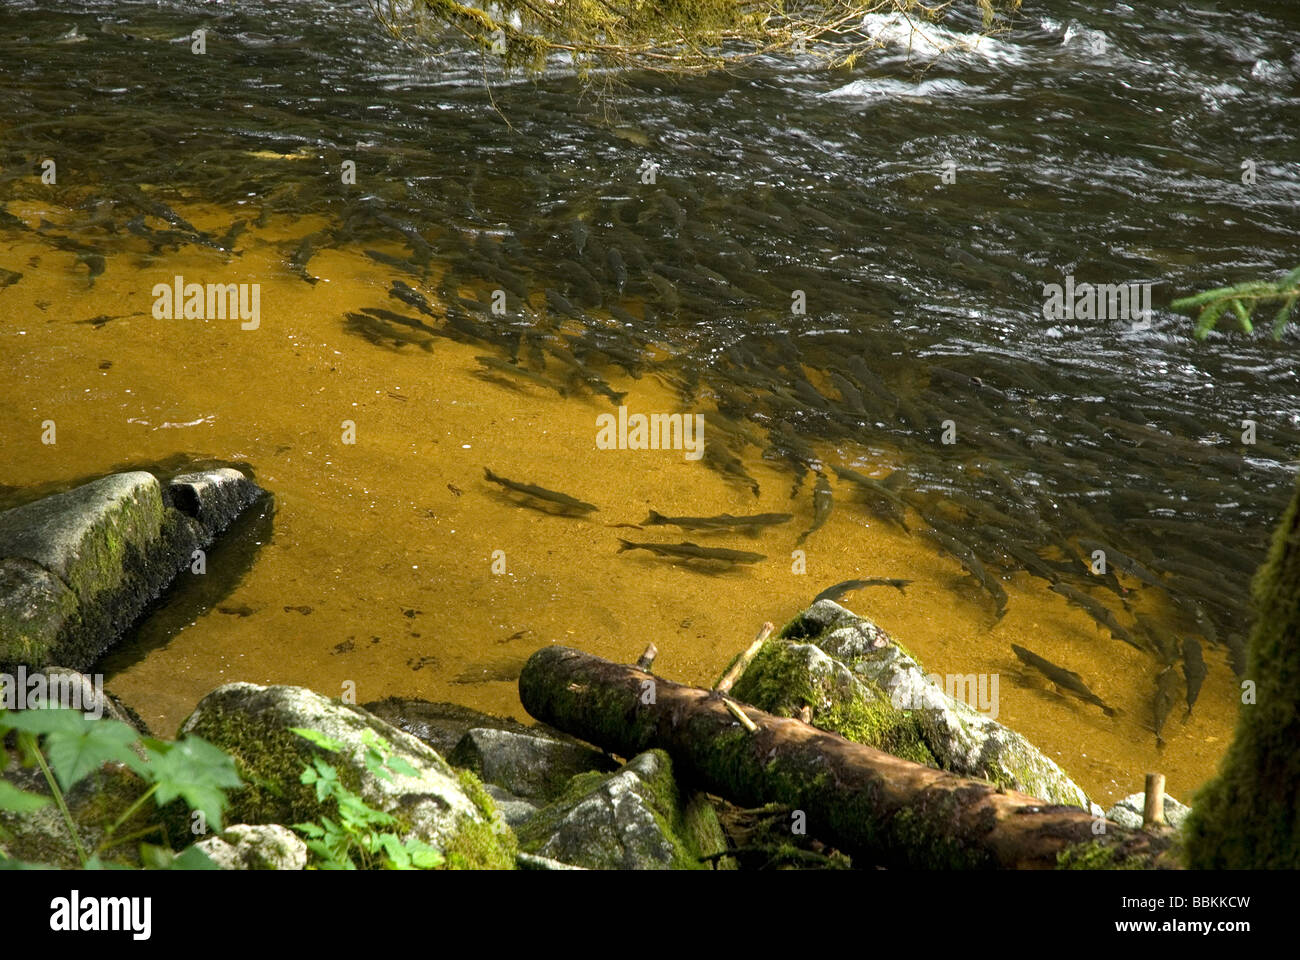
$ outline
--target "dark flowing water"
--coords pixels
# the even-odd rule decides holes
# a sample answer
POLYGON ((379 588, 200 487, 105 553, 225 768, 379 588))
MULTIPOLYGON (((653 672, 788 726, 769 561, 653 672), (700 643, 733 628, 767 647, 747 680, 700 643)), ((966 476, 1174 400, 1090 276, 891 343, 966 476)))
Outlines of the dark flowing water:
MULTIPOLYGON (((1149 673, 1183 659, 1188 639, 1222 652, 1210 670, 1238 669, 1250 614, 1247 586, 1290 489, 1300 426, 1294 336, 1224 334, 1198 345, 1169 300, 1222 283, 1273 278, 1300 263, 1300 56, 1294 52, 1300 12, 1287 2, 1256 3, 1245 13, 1217 3, 1028 4, 1009 32, 963 50, 970 20, 865 57, 848 73, 781 61, 702 79, 629 74, 595 97, 559 67, 541 78, 505 77, 453 44, 414 51, 383 35, 362 3, 135 4, 83 2, 6 4, 0 12, 0 220, 12 250, 64 264, 57 285, 89 289, 102 270, 100 318, 148 311, 152 282, 171 278, 168 256, 268 257, 307 294, 341 298, 330 319, 295 333, 409 365, 450 340, 602 400, 640 384, 674 409, 705 414, 710 432, 703 462, 727 484, 730 513, 808 509, 816 472, 833 480, 838 512, 878 526, 900 516, 919 546, 960 560, 972 576, 961 590, 1000 623, 999 585, 1025 575, 1079 591, 1113 615, 1119 628, 1091 639, 1089 680, 1126 640, 1142 654, 1126 668, 1134 691, 1150 691, 1149 673), (1151 284, 1150 318, 1047 318, 1045 284, 1151 284), (317 286, 340 251, 382 272, 382 286, 317 286), (396 279, 430 301, 430 316, 386 294, 396 279), (207 29, 207 53, 191 53, 191 30, 207 29), (45 157, 58 161, 56 184, 38 180, 45 157), (343 161, 357 162, 356 186, 339 180, 343 161), (959 48, 935 57, 927 36, 959 48), (1243 443, 1244 420, 1256 422, 1256 443, 1243 443), (1089 570, 1100 547, 1111 566, 1089 570), (489 306, 504 291, 504 316, 489 306)), ((0 292, 4 362, 28 378, 0 391, 11 463, 0 462, 0 481, 30 488, 42 470, 17 451, 24 416, 71 386, 39 378, 16 283, 0 292)), ((1188 780, 1208 774, 1231 720, 1231 683, 1217 689, 1220 743, 1197 756, 1188 780)), ((138 361, 140 384, 167 381, 164 350, 138 361)), ((234 390, 250 361, 212 355, 234 390)), ((204 453, 257 460, 249 447, 201 441, 204 453)), ((598 583, 610 561, 605 557, 563 574, 598 583)), ((105 440, 120 459, 147 455, 143 446, 105 440)), ((75 461, 83 473, 110 466, 91 449, 75 461)), ((42 272, 6 257, 0 265, 30 278, 42 272)), ((322 556, 302 568, 324 576, 336 559, 322 556)), ((1152 740, 1137 714, 1128 741, 1152 740)), ((1043 654, 1063 653, 1058 642, 1034 636, 1043 654)), ((221 678, 193 676, 199 690, 221 678)))

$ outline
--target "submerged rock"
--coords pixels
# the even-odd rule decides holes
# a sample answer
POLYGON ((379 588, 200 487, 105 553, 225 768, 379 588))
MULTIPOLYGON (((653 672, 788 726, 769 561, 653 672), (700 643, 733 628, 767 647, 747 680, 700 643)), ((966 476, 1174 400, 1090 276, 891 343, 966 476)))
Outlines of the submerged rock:
POLYGON ((207 694, 181 728, 181 735, 198 734, 232 755, 247 786, 231 794, 230 819, 250 824, 296 824, 337 814, 318 802, 313 788, 300 783, 301 772, 319 755, 338 770, 341 781, 371 806, 398 817, 400 835, 427 843, 441 850, 451 868, 514 868, 515 837, 474 775, 455 771, 434 749, 361 708, 331 700, 304 688, 232 683, 207 694), (402 759, 416 771, 414 776, 395 774, 390 781, 374 775, 367 762, 367 745, 377 743, 381 752, 402 759), (292 732, 292 727, 314 730, 344 745, 338 753, 325 751, 292 732))
POLYGON ((285 826, 271 824, 259 825, 238 824, 229 827, 219 835, 207 838, 195 844, 222 870, 302 870, 306 867, 308 852, 305 842, 285 826))
POLYGON ((660 749, 643 752, 613 774, 585 773, 574 778, 562 796, 517 828, 523 851, 567 864, 594 869, 675 869, 700 868, 699 853, 687 840, 682 811, 668 755, 660 749))
POLYGON ((193 551, 208 546, 242 510, 263 492, 236 469, 223 468, 175 478, 165 491, 153 474, 140 471, 112 474, 70 490, 0 513, 0 667, 11 668, 21 664, 38 669, 55 662, 84 671, 99 657, 192 560, 193 551))
POLYGON ((813 604, 783 630, 781 637, 768 642, 732 689, 735 697, 778 715, 797 716, 803 706, 812 709, 811 724, 900 756, 968 777, 981 778, 1053 803, 1093 809, 1083 790, 1052 761, 1022 736, 953 696, 927 676, 915 659, 881 628, 828 599, 813 604))

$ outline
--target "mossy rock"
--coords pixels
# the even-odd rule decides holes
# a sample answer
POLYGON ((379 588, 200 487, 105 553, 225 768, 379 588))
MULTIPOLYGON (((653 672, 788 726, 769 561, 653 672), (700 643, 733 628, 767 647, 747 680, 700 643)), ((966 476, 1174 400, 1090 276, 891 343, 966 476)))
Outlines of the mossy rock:
MULTIPOLYGON (((107 830, 149 789, 145 781, 123 764, 108 763, 71 786, 65 795, 65 802, 84 851, 90 856, 104 840, 107 830)), ((57 806, 52 800, 37 811, 19 814, 0 811, 0 850, 6 857, 28 863, 49 865, 65 869, 79 868, 81 862, 69 830, 57 806)), ((48 786, 39 768, 19 768, 15 754, 10 753, 8 766, 0 776, 24 792, 51 797, 48 786)), ((103 862, 139 866, 139 844, 141 840, 161 844, 165 838, 158 831, 124 843, 105 848, 100 855, 103 862)), ((154 804, 149 800, 114 832, 116 837, 128 837, 156 823, 154 804)))
POLYGON ((686 822, 668 754, 656 749, 640 754, 614 773, 587 772, 573 777, 560 797, 518 827, 520 847, 529 853, 588 869, 699 869, 701 853, 686 822))
POLYGON ((618 765, 602 753, 588 747, 510 731, 490 728, 476 728, 468 731, 447 758, 453 765, 471 770, 485 781, 503 788, 518 797, 543 804, 558 795, 575 775, 594 770, 607 773, 618 765))
POLYGON ((249 824, 295 824, 335 815, 316 801, 314 790, 300 782, 301 773, 318 754, 337 768, 341 782, 373 807, 397 816, 402 836, 423 841, 443 851, 448 867, 512 869, 515 857, 516 841, 477 778, 467 771, 456 771, 431 748, 359 707, 329 700, 305 688, 237 683, 218 688, 203 699, 179 733, 200 735, 232 755, 246 787, 232 793, 228 820, 249 824), (414 777, 398 774, 390 781, 372 775, 365 764, 366 739, 381 741, 380 751, 401 758, 417 771, 414 777), (344 745, 338 753, 326 752, 292 732, 292 728, 312 729, 344 745))
POLYGON ((174 580, 178 572, 190 563, 194 549, 207 546, 262 491, 237 470, 222 468, 178 477, 165 492, 153 474, 145 471, 118 472, 0 513, 0 668, 9 671, 21 664, 37 669, 58 662, 78 670, 88 669, 174 580))
POLYGON ((931 766, 938 766, 925 744, 917 718, 893 706, 888 697, 873 681, 861 678, 813 644, 769 640, 731 690, 735 698, 778 716, 795 717, 805 705, 812 710, 811 724, 900 757, 931 766))
MULTIPOLYGON (((1093 809, 1083 790, 1024 737, 945 691, 942 678, 927 675, 905 647, 880 627, 827 599, 816 602, 785 626, 778 639, 768 642, 732 690, 736 697, 775 714, 794 717, 805 704, 812 708, 812 724, 904 758, 1029 794, 1051 803, 1093 809)), ((962 678, 967 689, 974 690, 975 676, 962 678)))

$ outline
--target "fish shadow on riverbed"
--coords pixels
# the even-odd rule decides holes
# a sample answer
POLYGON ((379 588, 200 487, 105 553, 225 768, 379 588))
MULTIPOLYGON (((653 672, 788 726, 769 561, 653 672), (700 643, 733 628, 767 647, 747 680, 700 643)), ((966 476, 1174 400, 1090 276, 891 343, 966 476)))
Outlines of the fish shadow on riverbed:
POLYGON ((1008 672, 1016 686, 1032 693, 1043 701, 1057 704, 1064 703, 1084 715, 1092 715, 1097 718, 1098 726, 1102 726, 1104 721, 1122 716, 1124 712, 1112 707, 1113 713, 1108 716, 1087 700, 1067 689, 1058 686, 1049 679, 1030 671, 1014 669, 1008 672))
POLYGON ((624 562, 645 566, 647 568, 669 566, 677 567, 701 575, 713 577, 722 577, 734 574, 743 575, 747 565, 731 561, 711 560, 695 558, 675 558, 647 555, 625 557, 624 562))
POLYGON ((493 499, 505 504, 517 507, 528 508, 547 515, 575 519, 588 519, 591 511, 538 500, 528 495, 522 494, 514 494, 505 490, 489 489, 488 495, 493 499))

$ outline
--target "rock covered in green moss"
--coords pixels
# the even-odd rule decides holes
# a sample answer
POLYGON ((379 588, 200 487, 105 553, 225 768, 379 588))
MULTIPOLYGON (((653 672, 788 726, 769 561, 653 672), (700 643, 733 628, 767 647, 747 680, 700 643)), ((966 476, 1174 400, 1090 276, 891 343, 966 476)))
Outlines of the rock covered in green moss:
POLYGON ((769 642, 732 689, 736 697, 768 711, 793 716, 803 704, 811 706, 813 724, 894 754, 962 775, 985 779, 1056 804, 1093 808, 1082 789, 1029 741, 968 704, 949 695, 898 642, 878 626, 829 600, 817 602, 786 626, 779 639, 769 642), (821 657, 807 652, 814 647, 821 657))
POLYGON ((8 557, 0 560, 0 667, 22 664, 40 664, 46 661, 63 633, 72 630, 79 621, 77 596, 55 575, 29 559, 8 557))
POLYGON ((468 731, 447 758, 453 765, 470 769, 484 782, 498 785, 517 797, 545 802, 559 794, 575 775, 595 770, 605 772, 613 770, 617 765, 603 754, 591 748, 538 736, 490 728, 476 728, 468 731))
POLYGON ((224 468, 187 475, 172 482, 166 493, 152 473, 137 471, 109 475, 75 488, 0 513, 0 667, 29 666, 37 669, 56 661, 82 671, 101 655, 189 563, 194 550, 208 545, 262 490, 236 470, 224 468))
MULTIPOLYGON (((134 805, 149 787, 144 780, 122 763, 107 763, 71 786, 64 798, 84 851, 91 855, 103 841, 109 828, 134 805)), ((52 800, 36 811, 18 813, 0 811, 0 852, 11 859, 69 869, 81 866, 75 843, 59 810, 52 800)), ((51 793, 42 773, 37 767, 25 768, 19 766, 16 755, 10 752, 8 766, 0 773, 0 777, 20 790, 50 798, 51 793)), ((150 825, 154 810, 151 802, 146 802, 115 831, 114 837, 128 837, 150 825)), ((139 866, 139 839, 103 850, 101 857, 106 862, 119 862, 139 866)), ((157 835, 145 838, 157 843, 157 835)))
POLYGON ((572 865, 595 869, 687 869, 700 867, 699 852, 690 844, 669 757, 663 750, 651 750, 637 756, 613 774, 590 772, 575 776, 561 797, 518 827, 520 847, 527 852, 572 865))
POLYGON ((811 708, 811 724, 915 762, 935 766, 934 758, 925 745, 917 718, 893 706, 888 696, 874 681, 856 676, 848 667, 811 643, 793 643, 778 639, 768 641, 732 688, 733 697, 779 716, 796 716, 805 705, 811 708))
POLYGON ((279 825, 260 825, 238 824, 229 827, 219 835, 207 838, 195 844, 222 870, 303 870, 307 865, 308 850, 304 841, 286 827, 279 825))
MULTIPOLYGON (((1145 792, 1128 795, 1105 812, 1106 819, 1125 827, 1136 829, 1142 827, 1145 802, 1145 792)), ((1164 796, 1164 817, 1167 824, 1175 828, 1181 828, 1192 809, 1168 795, 1164 796)))
POLYGON ((342 784, 360 795, 369 805, 397 816, 402 834, 429 844, 443 851, 449 866, 467 868, 513 868, 516 841, 480 783, 470 772, 457 772, 435 751, 411 735, 398 730, 362 708, 330 700, 305 688, 234 683, 222 686, 205 697, 181 728, 181 736, 196 733, 232 755, 247 786, 231 794, 230 820, 251 824, 293 824, 335 815, 318 804, 313 789, 300 783, 301 772, 319 754, 336 767, 342 784), (387 743, 387 754, 401 758, 416 771, 415 776, 395 775, 391 781, 372 775, 365 761, 367 740, 387 743), (344 745, 338 753, 326 753, 292 732, 292 728, 310 728, 344 745))

